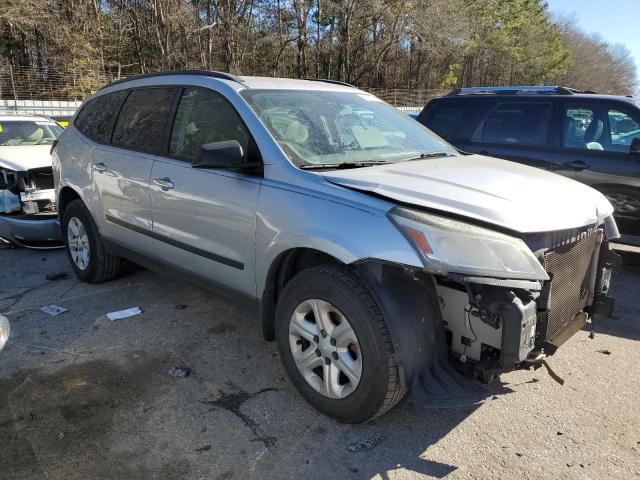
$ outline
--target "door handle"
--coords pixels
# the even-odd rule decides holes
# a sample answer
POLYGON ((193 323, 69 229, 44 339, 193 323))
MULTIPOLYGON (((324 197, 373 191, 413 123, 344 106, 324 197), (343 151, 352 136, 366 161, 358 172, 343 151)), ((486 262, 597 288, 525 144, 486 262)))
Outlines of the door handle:
POLYGON ((576 160, 578 161, 572 161, 563 163, 563 165, 571 169, 578 171, 588 169, 591 167, 586 163, 580 160, 576 160))
POLYGON ((163 189, 162 190, 166 191, 174 188, 174 184, 172 183, 171 179, 167 177, 162 177, 164 178, 157 178, 153 179, 153 183, 159 186, 163 189))
POLYGON ((94 170, 95 170, 101 173, 106 171, 107 170, 107 166, 103 163, 102 162, 98 163, 93 166, 94 170))

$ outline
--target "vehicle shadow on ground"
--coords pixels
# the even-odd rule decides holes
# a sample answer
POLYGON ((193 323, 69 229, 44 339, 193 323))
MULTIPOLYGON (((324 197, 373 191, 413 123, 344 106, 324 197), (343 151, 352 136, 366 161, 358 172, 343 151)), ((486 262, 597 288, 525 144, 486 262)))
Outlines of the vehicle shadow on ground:
MULTIPOLYGON (((102 286, 81 284, 73 277, 57 282, 41 282, 46 271, 64 268, 66 259, 58 257, 58 263, 41 267, 41 254, 21 252, 17 255, 29 275, 18 284, 6 276, 0 279, 0 290, 9 285, 25 287, 0 293, 0 311, 7 312, 15 330, 0 363, 0 441, 4 469, 15 480, 40 477, 65 478, 189 479, 194 478, 369 478, 377 475, 388 479, 394 470, 401 469, 440 479, 457 470, 459 466, 437 460, 445 457, 437 444, 481 408, 497 408, 491 400, 481 405, 444 409, 424 408, 411 396, 385 415, 363 425, 341 425, 313 410, 286 379, 274 344, 262 341, 256 315, 201 290, 142 270, 102 286), (114 323, 103 318, 106 312, 136 305, 142 306, 144 314, 114 323), (44 303, 57 303, 70 309, 58 317, 48 317, 37 309, 44 303), (192 374, 184 380, 166 374, 171 365, 191 366, 192 374)), ((486 392, 489 400, 512 391, 504 384, 496 384, 486 392)))

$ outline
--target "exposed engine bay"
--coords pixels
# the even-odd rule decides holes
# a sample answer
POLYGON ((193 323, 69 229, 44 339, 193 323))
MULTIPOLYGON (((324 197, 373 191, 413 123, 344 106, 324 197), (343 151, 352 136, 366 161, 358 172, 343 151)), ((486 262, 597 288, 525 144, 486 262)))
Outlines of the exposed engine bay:
POLYGON ((466 276, 452 273, 440 276, 367 262, 360 265, 362 272, 381 299, 404 371, 405 381, 423 403, 438 406, 481 401, 483 392, 463 377, 471 377, 485 383, 496 380, 499 374, 518 369, 545 367, 556 381, 562 382, 545 361, 569 338, 586 327, 589 320, 593 329, 594 315, 608 317, 612 315, 614 300, 607 296, 612 271, 620 269, 622 259, 610 249, 606 238, 616 238, 617 230, 607 231, 607 224, 544 234, 536 234, 523 239, 535 254, 548 274, 549 280, 539 281, 466 276))
POLYGON ((58 229, 55 225, 57 218, 57 210, 55 200, 55 192, 53 182, 53 175, 51 167, 43 167, 22 171, 16 171, 0 167, 0 236, 6 241, 20 246, 38 248, 48 248, 61 246, 58 229))
POLYGON ((2 197, 0 204, 0 214, 32 215, 45 214, 56 214, 55 194, 52 169, 45 167, 19 172, 0 168, 0 190, 2 197))
POLYGON ((610 250, 602 229, 593 228, 571 233, 566 238, 554 239, 550 246, 535 250, 551 280, 545 282, 462 277, 438 282, 438 292, 451 356, 460 363, 472 365, 474 376, 489 381, 498 373, 532 365, 537 366, 546 357, 554 354, 558 347, 578 331, 584 328, 588 320, 597 314, 607 317, 611 315, 614 301, 607 296, 612 271, 619 268, 620 258, 610 250))

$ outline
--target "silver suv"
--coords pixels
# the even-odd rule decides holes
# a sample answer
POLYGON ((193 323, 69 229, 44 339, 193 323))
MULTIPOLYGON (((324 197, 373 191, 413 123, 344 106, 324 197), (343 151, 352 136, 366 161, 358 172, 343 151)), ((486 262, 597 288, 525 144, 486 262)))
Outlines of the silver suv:
POLYGON ((618 235, 610 204, 599 192, 562 176, 502 160, 461 154, 426 128, 370 94, 337 82, 244 77, 221 73, 192 71, 150 74, 110 84, 85 101, 52 153, 59 214, 71 264, 82 281, 100 282, 115 278, 124 259, 190 279, 199 285, 243 299, 258 308, 265 340, 276 340, 285 369, 296 388, 316 409, 342 422, 362 422, 389 411, 410 389, 426 402, 445 404, 479 398, 476 379, 488 381, 501 372, 538 364, 585 324, 591 314, 610 314, 613 302, 606 294, 617 256, 609 250, 607 240, 618 235))

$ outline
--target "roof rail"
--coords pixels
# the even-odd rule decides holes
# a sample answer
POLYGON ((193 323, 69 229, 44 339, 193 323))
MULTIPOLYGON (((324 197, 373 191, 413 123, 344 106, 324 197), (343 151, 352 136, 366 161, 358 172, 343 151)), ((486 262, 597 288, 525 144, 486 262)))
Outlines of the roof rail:
POLYGON ((344 82, 336 80, 327 79, 313 78, 303 78, 303 80, 314 81, 322 82, 327 83, 345 86, 356 88, 354 85, 344 82))
POLYGON ((240 83, 244 83, 244 81, 239 77, 230 73, 204 70, 175 70, 169 71, 153 72, 130 76, 110 83, 99 88, 98 91, 111 86, 121 84, 125 82, 142 79, 174 75, 198 75, 234 81, 240 83))
POLYGON ((544 94, 561 95, 584 94, 593 94, 596 92, 588 91, 583 91, 560 86, 502 86, 498 87, 474 87, 460 88, 452 91, 446 96, 454 96, 474 94, 503 94, 507 95, 530 94, 544 94))

